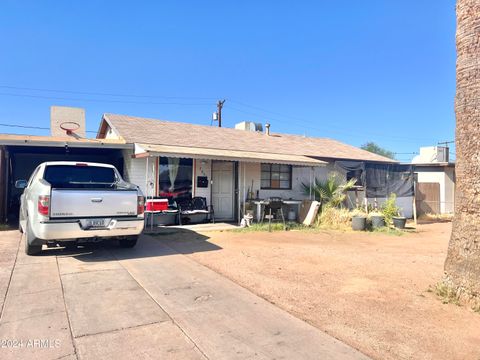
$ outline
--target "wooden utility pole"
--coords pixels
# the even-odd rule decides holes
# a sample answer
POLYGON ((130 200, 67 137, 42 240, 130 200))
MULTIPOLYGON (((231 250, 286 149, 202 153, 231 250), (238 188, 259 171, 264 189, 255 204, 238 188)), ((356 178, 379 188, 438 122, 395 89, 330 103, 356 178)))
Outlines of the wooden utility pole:
POLYGON ((218 122, 218 127, 221 127, 222 125, 222 109, 224 102, 225 104, 225 99, 223 100, 219 100, 217 104, 218 122))

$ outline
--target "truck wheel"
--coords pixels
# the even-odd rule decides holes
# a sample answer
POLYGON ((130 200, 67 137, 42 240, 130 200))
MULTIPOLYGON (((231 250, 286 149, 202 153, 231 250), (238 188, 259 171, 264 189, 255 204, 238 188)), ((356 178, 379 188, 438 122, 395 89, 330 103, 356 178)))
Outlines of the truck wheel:
POLYGON ((138 238, 138 236, 131 236, 124 239, 120 239, 119 242, 120 246, 124 248, 132 248, 136 245, 138 238))
POLYGON ((26 219, 25 243, 25 253, 28 255, 34 255, 40 253, 42 249, 42 245, 32 245, 31 243, 37 240, 33 234, 33 232, 31 231, 28 219, 26 219))

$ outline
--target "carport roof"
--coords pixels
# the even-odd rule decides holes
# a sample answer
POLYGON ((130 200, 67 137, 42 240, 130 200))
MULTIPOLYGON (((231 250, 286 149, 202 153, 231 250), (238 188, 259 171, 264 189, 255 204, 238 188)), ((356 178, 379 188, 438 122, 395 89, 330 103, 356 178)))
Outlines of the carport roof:
POLYGON ((62 147, 66 146, 73 147, 94 148, 131 149, 134 144, 127 144, 124 140, 118 139, 95 139, 77 138, 70 136, 60 137, 46 136, 28 135, 6 134, 0 134, 0 145, 13 146, 34 146, 57 147, 62 147))
POLYGON ((136 157, 149 156, 154 156, 167 155, 171 157, 185 157, 197 159, 207 159, 250 162, 259 163, 265 163, 284 164, 302 166, 325 166, 327 163, 323 161, 309 157, 300 155, 282 154, 260 152, 229 150, 181 146, 156 145, 148 144, 136 144, 136 157))

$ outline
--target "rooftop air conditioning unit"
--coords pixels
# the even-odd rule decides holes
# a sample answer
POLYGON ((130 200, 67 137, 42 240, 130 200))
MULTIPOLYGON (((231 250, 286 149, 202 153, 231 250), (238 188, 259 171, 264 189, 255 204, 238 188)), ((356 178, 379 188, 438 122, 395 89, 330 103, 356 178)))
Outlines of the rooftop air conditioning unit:
POLYGON ((248 121, 244 121, 235 125, 235 129, 247 131, 259 132, 263 132, 263 127, 261 123, 257 123, 248 121))
POLYGON ((432 146, 430 147, 420 147, 420 154, 413 158, 412 163, 420 164, 437 163, 444 163, 449 162, 449 147, 432 146))

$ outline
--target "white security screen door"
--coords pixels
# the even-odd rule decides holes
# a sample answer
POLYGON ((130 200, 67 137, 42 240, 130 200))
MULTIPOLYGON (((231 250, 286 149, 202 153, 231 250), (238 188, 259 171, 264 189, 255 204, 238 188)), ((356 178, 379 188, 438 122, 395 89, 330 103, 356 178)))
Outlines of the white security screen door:
POLYGON ((215 218, 221 220, 233 220, 234 216, 234 163, 226 161, 212 161, 212 202, 215 213, 215 218))

